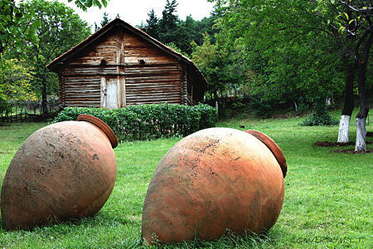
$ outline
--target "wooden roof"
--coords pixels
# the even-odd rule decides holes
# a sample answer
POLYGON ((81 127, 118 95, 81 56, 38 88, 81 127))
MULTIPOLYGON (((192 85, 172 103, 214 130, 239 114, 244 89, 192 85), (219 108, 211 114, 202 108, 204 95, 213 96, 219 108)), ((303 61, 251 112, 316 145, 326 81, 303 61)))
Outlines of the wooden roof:
POLYGON ((83 51, 102 37, 109 32, 119 27, 123 28, 128 31, 131 32, 152 44, 164 52, 174 57, 180 61, 188 65, 188 71, 192 70, 192 71, 196 73, 200 79, 202 84, 206 87, 207 85, 207 81, 205 77, 191 60, 185 56, 179 53, 173 49, 167 46, 162 43, 141 30, 132 26, 118 17, 104 26, 96 32, 83 41, 72 48, 55 59, 49 64, 47 65, 48 69, 54 72, 58 72, 59 65, 61 65, 67 60, 78 54, 83 51))

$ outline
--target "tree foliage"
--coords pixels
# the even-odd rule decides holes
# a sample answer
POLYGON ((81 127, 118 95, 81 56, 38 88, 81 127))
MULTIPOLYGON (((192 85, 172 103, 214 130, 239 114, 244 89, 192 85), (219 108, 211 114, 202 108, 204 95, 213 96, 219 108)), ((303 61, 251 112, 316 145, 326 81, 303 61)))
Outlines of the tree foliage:
POLYGON ((344 15, 345 20, 350 24, 340 28, 349 36, 355 37, 355 42, 353 47, 355 59, 357 64, 357 80, 359 92, 360 104, 360 110, 356 118, 366 118, 369 112, 369 108, 366 91, 367 67, 373 41, 373 2, 364 0, 356 1, 340 1, 339 2, 346 10, 346 12, 341 12, 340 15, 344 15))
MULTIPOLYGON (((88 24, 82 21, 76 13, 64 4, 56 1, 36 0, 31 0, 26 2, 21 2, 18 6, 14 3, 6 6, 10 6, 6 13, 1 12, 7 22, 8 28, 1 29, 0 33, 7 37, 2 44, 0 57, 1 63, 0 74, 3 75, 0 85, 0 96, 3 101, 15 100, 19 100, 23 98, 28 98, 31 89, 34 96, 42 99, 44 106, 46 105, 47 94, 57 94, 57 76, 47 70, 46 65, 56 57, 68 50, 90 34, 88 24), (16 67, 18 71, 18 76, 12 76, 14 71, 16 67), (27 85, 26 82, 15 81, 17 78, 27 80, 27 85)), ((43 111, 47 112, 46 106, 43 111)), ((5 23, 3 19, 0 23, 5 23)))
POLYGON ((368 61, 373 41, 373 10, 372 1, 362 0, 353 1, 337 0, 304 1, 276 0, 261 1, 257 0, 247 1, 243 0, 210 0, 216 3, 216 9, 221 17, 217 23, 221 31, 216 36, 216 44, 225 40, 228 46, 219 46, 225 49, 234 64, 243 66, 237 66, 235 72, 243 76, 231 78, 233 84, 238 83, 240 90, 259 95, 274 105, 293 102, 297 106, 301 103, 314 106, 313 119, 327 119, 325 113, 325 99, 333 97, 340 97, 345 92, 345 105, 342 112, 350 115, 354 106, 353 102, 354 82, 356 77, 360 102, 360 110, 356 118, 366 118, 368 111, 366 80, 372 75, 372 69, 368 67, 368 61))
POLYGON ((97 31, 104 26, 110 22, 109 15, 106 11, 103 13, 103 17, 99 25, 95 22, 94 25, 95 32, 97 31))
MULTIPOLYGON (((7 104, 10 99, 19 99, 39 97, 48 93, 55 92, 56 88, 56 76, 51 75, 44 66, 52 59, 63 52, 69 49, 89 33, 88 28, 82 21, 78 22, 79 17, 70 10, 63 4, 56 1, 32 1, 0 0, 0 48, 0 110, 6 108, 7 104), (42 78, 44 83, 40 83, 40 78, 42 78), (54 84, 54 87, 46 87, 54 84), (65 12, 60 12, 63 8, 65 12), (28 92, 31 89, 33 93, 28 92)), ((102 7, 107 5, 108 0, 74 0, 74 3, 79 7, 85 10, 92 6, 102 7)))
POLYGON ((24 61, 20 61, 16 59, 8 59, 3 61, 2 68, 0 76, 0 82, 6 82, 6 84, 0 84, 5 87, 1 90, 12 99, 19 100, 35 100, 36 98, 32 91, 30 82, 33 79, 32 70, 24 61))
POLYGON ((35 100, 36 97, 31 87, 31 80, 33 79, 32 70, 23 60, 11 59, 3 59, 0 65, 0 113, 11 111, 9 109, 9 100, 19 101, 22 100, 35 100))
POLYGON ((155 13, 154 9, 152 9, 152 10, 148 12, 148 19, 146 19, 146 23, 147 23, 145 27, 143 27, 143 29, 146 33, 155 38, 158 38, 159 30, 159 20, 155 13))
POLYGON ((163 11, 162 12, 162 17, 159 21, 159 36, 160 40, 164 43, 176 42, 177 38, 178 28, 177 22, 178 20, 178 16, 176 15, 178 3, 174 0, 167 0, 166 4, 163 11), (174 32, 169 32, 172 31, 174 32))
POLYGON ((194 50, 192 54, 192 58, 194 62, 204 74, 208 81, 208 93, 215 99, 218 95, 218 94, 223 92, 227 89, 228 85, 234 81, 235 73, 234 69, 235 65, 231 60, 227 47, 223 47, 224 44, 217 43, 213 44, 211 43, 210 36, 206 33, 204 37, 203 45, 199 46, 194 42, 194 50))
POLYGON ((219 23, 224 35, 231 44, 231 53, 235 58, 235 63, 246 65, 241 68, 241 73, 246 76, 246 82, 240 82, 254 93, 261 93, 265 99, 275 102, 296 102, 303 101, 312 102, 332 96, 333 93, 340 92, 342 83, 340 70, 341 64, 339 59, 333 51, 335 47, 335 41, 329 38, 322 19, 316 18, 313 12, 315 6, 310 1, 296 1, 281 0, 277 1, 218 1, 218 7, 223 17, 219 23))
POLYGON ((62 3, 56 1, 36 0, 31 0, 23 6, 26 11, 35 14, 30 22, 40 24, 35 27, 35 34, 38 38, 37 42, 28 41, 29 45, 25 51, 29 59, 28 61, 34 68, 34 78, 32 82, 33 88, 37 95, 42 98, 43 111, 47 112, 46 106, 47 94, 58 94, 58 86, 56 76, 45 67, 48 63, 80 42, 90 34, 90 29, 87 23, 81 20, 79 16, 73 10, 62 3))
POLYGON ((2 0, 0 3, 0 41, 0 58, 5 49, 12 49, 21 52, 24 47, 25 43, 25 39, 31 39, 36 40, 37 37, 35 36, 34 29, 38 24, 31 25, 31 20, 34 13, 24 13, 22 8, 17 4, 15 0, 2 0))
POLYGON ((100 8, 108 6, 107 5, 107 3, 111 0, 68 0, 68 2, 70 2, 74 1, 75 5, 80 8, 84 10, 86 10, 91 7, 95 6, 100 8))
POLYGON ((192 52, 192 47, 191 42, 194 42, 201 46, 203 38, 202 34, 206 32, 210 34, 214 34, 212 26, 213 23, 216 18, 214 15, 208 18, 205 18, 200 21, 194 20, 191 16, 187 16, 184 22, 177 16, 177 8, 178 4, 176 0, 167 0, 161 18, 157 17, 153 9, 148 12, 148 18, 145 25, 140 28, 154 38, 167 45, 173 44, 170 46, 176 47, 184 54, 190 55, 192 52))
MULTIPOLYGON (((25 39, 30 40, 36 41, 37 37, 35 34, 34 29, 40 24, 32 21, 35 15, 35 13, 31 11, 25 12, 22 6, 26 1, 22 0, 17 3, 16 0, 1 0, 0 3, 0 48, 0 55, 8 48, 21 52, 24 47, 25 43, 25 39)), ((106 7, 109 0, 67 0, 70 2, 74 1, 75 5, 80 8, 84 10, 93 6, 102 7, 106 7)))

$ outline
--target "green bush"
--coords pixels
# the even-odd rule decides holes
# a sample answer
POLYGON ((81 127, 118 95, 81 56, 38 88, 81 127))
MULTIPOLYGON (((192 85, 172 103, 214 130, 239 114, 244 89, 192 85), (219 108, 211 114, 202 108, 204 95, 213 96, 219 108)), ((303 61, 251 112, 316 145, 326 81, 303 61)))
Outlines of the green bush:
POLYGON ((238 95, 231 95, 229 96, 223 96, 216 99, 209 99, 205 101, 211 105, 215 105, 215 102, 218 101, 219 113, 219 117, 222 119, 229 119, 236 116, 237 114, 241 114, 243 113, 252 115, 256 117, 263 118, 268 118, 277 111, 282 110, 289 108, 289 103, 285 103, 274 102, 268 101, 263 99, 261 95, 244 95, 246 96, 238 95))
POLYGON ((9 104, 4 94, 3 96, 0 91, 0 117, 1 115, 1 114, 9 112, 10 108, 9 109, 9 104))
POLYGON ((300 125, 305 126, 312 126, 329 125, 333 125, 338 124, 338 120, 332 118, 325 105, 325 104, 316 103, 312 112, 311 115, 306 118, 300 125))
POLYGON ((75 120, 81 114, 88 114, 101 119, 110 126, 120 140, 139 140, 154 139, 164 137, 185 136, 199 130, 215 126, 217 120, 217 116, 213 107, 205 104, 200 104, 195 106, 173 105, 167 104, 136 105, 125 108, 111 110, 107 110, 100 108, 67 107, 54 119, 52 123, 71 120, 75 120))

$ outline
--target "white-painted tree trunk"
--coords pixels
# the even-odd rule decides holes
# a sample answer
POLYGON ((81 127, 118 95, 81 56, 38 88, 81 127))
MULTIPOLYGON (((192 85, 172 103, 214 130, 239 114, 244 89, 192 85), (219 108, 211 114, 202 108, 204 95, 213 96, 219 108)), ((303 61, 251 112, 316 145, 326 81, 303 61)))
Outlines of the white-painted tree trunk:
POLYGON ((366 118, 356 118, 356 138, 355 151, 357 152, 366 151, 366 118))
POLYGON ((352 118, 348 115, 341 115, 341 117, 339 125, 338 141, 336 142, 341 143, 348 143, 349 141, 349 134, 350 118, 352 118))

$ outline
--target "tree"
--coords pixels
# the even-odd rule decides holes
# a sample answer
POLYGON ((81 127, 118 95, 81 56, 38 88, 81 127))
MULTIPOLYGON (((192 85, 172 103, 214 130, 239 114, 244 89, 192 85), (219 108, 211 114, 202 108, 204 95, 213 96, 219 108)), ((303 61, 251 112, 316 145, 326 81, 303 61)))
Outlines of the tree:
POLYGON ((168 43, 175 42, 176 40, 176 36, 175 32, 177 29, 177 25, 178 17, 176 14, 177 10, 176 9, 178 5, 178 4, 176 0, 172 0, 172 3, 168 0, 167 1, 163 11, 162 12, 162 17, 159 22, 160 26, 159 35, 160 40, 164 43, 168 43))
POLYGON ((372 2, 363 0, 359 1, 328 0, 320 1, 292 1, 288 0, 250 1, 217 0, 217 6, 222 16, 220 24, 227 34, 229 40, 236 40, 233 52, 238 51, 248 66, 246 72, 251 70, 255 72, 255 78, 251 77, 249 83, 251 91, 264 91, 263 97, 279 101, 289 101, 293 99, 295 103, 301 99, 314 103, 316 113, 325 113, 320 107, 325 106, 322 102, 328 97, 342 93, 342 82, 345 81, 345 104, 341 115, 350 116, 354 107, 353 96, 353 85, 356 73, 358 84, 360 103, 360 110, 357 116, 357 135, 355 151, 365 150, 365 122, 369 109, 366 94, 366 83, 368 59, 373 41, 372 30, 372 2))
POLYGON ((159 39, 162 43, 167 44, 173 43, 175 45, 180 49, 190 55, 192 49, 190 43, 188 32, 180 23, 179 17, 176 15, 177 9, 178 4, 176 0, 167 0, 165 7, 162 13, 162 17, 159 21, 159 31, 158 35, 159 39))
POLYGON ((331 17, 335 16, 338 18, 329 18, 329 26, 340 31, 338 33, 339 40, 344 41, 341 47, 347 52, 342 55, 347 67, 347 76, 345 90, 345 100, 341 118, 338 138, 338 142, 349 142, 348 134, 350 118, 354 107, 353 92, 353 84, 356 77, 357 81, 360 103, 360 110, 356 117, 357 132, 355 150, 358 151, 366 151, 365 135, 366 131, 365 124, 369 109, 366 93, 366 83, 367 68, 370 51, 373 41, 373 27, 372 23, 373 13, 372 1, 333 1, 329 0, 327 1, 320 1, 319 5, 325 8, 325 6, 333 6, 334 12, 331 17))
POLYGON ((30 23, 33 13, 25 14, 18 4, 16 4, 15 0, 2 0, 0 3, 0 36, 1 40, 0 47, 0 57, 7 48, 10 48, 16 50, 21 51, 24 46, 24 39, 28 38, 37 39, 34 35, 33 30, 34 26, 30 25, 30 23))
POLYGON ((9 101, 12 100, 14 101, 35 100, 36 98, 31 88, 30 81, 33 79, 32 70, 23 60, 11 59, 3 59, 0 65, 0 113, 11 111, 9 109, 9 101))
POLYGON ((140 28, 153 37, 166 45, 170 45, 174 48, 176 47, 178 51, 180 50, 184 54, 191 55, 192 51, 192 47, 191 43, 193 41, 199 45, 201 45, 203 41, 203 33, 207 32, 214 41, 213 33, 214 35, 213 24, 216 18, 215 14, 211 17, 202 19, 201 21, 194 20, 190 15, 186 17, 185 21, 179 19, 176 13, 178 4, 176 0, 168 0, 162 13, 162 17, 158 18, 153 9, 148 12, 148 18, 145 25, 141 24, 140 28))
POLYGON ((90 34, 90 29, 87 23, 81 20, 79 16, 70 8, 64 4, 56 1, 51 2, 44 0, 31 0, 24 5, 24 10, 35 13, 32 21, 39 24, 35 30, 35 34, 38 38, 37 43, 30 41, 26 53, 34 68, 34 80, 32 81, 33 87, 37 94, 42 100, 42 106, 43 114, 47 114, 47 95, 52 93, 56 94, 58 89, 56 75, 48 70, 45 65, 61 54, 77 44, 90 34))
POLYGON ((110 20, 108 16, 108 13, 105 11, 103 15, 103 18, 100 23, 100 27, 99 24, 98 26, 96 22, 94 23, 95 27, 95 32, 97 31, 108 23, 110 22, 110 20))
MULTIPOLYGON (((39 22, 34 20, 35 14, 33 10, 27 11, 25 13, 23 6, 23 0, 16 2, 16 0, 1 0, 0 5, 0 65, 5 65, 9 59, 17 54, 18 59, 22 57, 24 60, 23 52, 29 44, 38 44, 38 38, 36 35, 35 29, 41 25, 39 22)), ((85 10, 92 6, 97 6, 99 7, 106 6, 109 0, 74 0, 77 6, 85 10)), ((0 84, 0 106, 5 106, 7 101, 9 100, 9 96, 6 95, 7 81, 2 81, 0 84)), ((4 71, 6 67, 2 66, 0 69, 0 74, 3 75, 8 72, 4 71)), ((69 0, 70 3, 73 0, 69 0)))
POLYGON ((166 4, 162 13, 162 17, 159 19, 155 14, 154 10, 152 10, 148 13, 148 17, 146 26, 141 28, 146 32, 153 37, 166 45, 171 44, 179 50, 180 49, 183 53, 190 54, 192 51, 190 34, 194 30, 190 30, 185 27, 182 22, 176 14, 178 4, 176 0, 171 1, 167 0, 166 4))
POLYGON ((214 24, 216 20, 218 17, 216 13, 212 13, 210 17, 204 17, 202 20, 198 21, 194 20, 191 16, 187 16, 185 20, 186 21, 181 21, 181 23, 188 31, 190 38, 191 36, 190 40, 195 42, 198 46, 202 45, 202 44, 204 40, 204 34, 208 34, 212 43, 215 43, 215 36, 213 36, 217 33, 217 29, 214 28, 214 24))
MULTIPOLYGON (((354 97, 353 93, 356 74, 361 75, 366 74, 366 66, 362 66, 360 57, 359 52, 366 53, 361 51, 364 38, 364 32, 361 32, 361 29, 369 28, 369 25, 364 25, 364 21, 369 23, 369 20, 365 19, 368 16, 362 17, 362 15, 356 13, 356 6, 360 5, 360 8, 364 9, 363 13, 368 13, 372 3, 365 1, 336 1, 328 0, 326 1, 319 1, 318 6, 316 9, 319 17, 325 20, 326 25, 331 31, 334 39, 338 40, 339 50, 342 60, 345 66, 346 76, 344 103, 339 127, 338 142, 343 143, 349 142, 349 127, 350 119, 354 106, 354 97), (328 12, 324 10, 333 10, 328 12), (362 69, 365 73, 361 73, 362 69)), ((367 106, 367 103, 364 104, 364 98, 366 103, 365 92, 366 90, 364 86, 362 92, 359 88, 360 100, 363 96, 363 105, 367 106)), ((359 140, 366 140, 357 134, 357 145, 359 140)), ((358 86, 361 81, 361 77, 358 77, 358 86)), ((368 110, 363 111, 364 107, 359 113, 362 114, 368 110)), ((358 134, 363 134, 358 129, 358 134)), ((366 63, 368 58, 365 58, 366 63)), ((365 125, 363 129, 365 130, 365 125)))
POLYGON ((68 0, 68 2, 70 2, 74 1, 75 5, 80 8, 84 10, 86 10, 91 7, 95 6, 100 8, 102 7, 106 7, 108 2, 111 0, 68 0))
POLYGON ((10 97, 8 93, 9 86, 7 77, 9 68, 11 68, 6 65, 9 65, 9 60, 4 57, 4 52, 10 49, 18 51, 21 51, 24 46, 24 38, 30 38, 37 39, 33 36, 32 27, 29 23, 31 16, 23 14, 22 9, 16 4, 15 0, 2 0, 0 3, 0 48, 0 113, 6 110, 8 106, 8 102, 10 97))
MULTIPOLYGON (((0 0, 0 39, 1 40, 0 47, 0 56, 9 47, 16 50, 21 51, 25 45, 24 41, 27 37, 27 39, 38 40, 35 36, 34 28, 39 24, 31 21, 34 15, 33 11, 25 13, 20 5, 24 4, 22 0, 18 3, 14 0, 0 0)), ((74 0, 75 5, 85 10, 90 7, 95 6, 100 7, 105 6, 106 8, 108 0, 74 0)), ((68 0, 68 2, 72 2, 73 0, 68 0)))
POLYGON ((351 27, 355 24, 348 21, 349 13, 341 14, 345 8, 335 1, 320 1, 312 3, 310 12, 315 18, 320 20, 321 27, 325 30, 326 38, 335 44, 330 51, 338 56, 341 63, 341 66, 339 70, 345 74, 344 100, 344 104, 339 125, 338 139, 337 142, 341 143, 345 143, 349 142, 349 127, 350 119, 354 106, 354 96, 353 92, 354 88, 354 82, 357 65, 355 61, 352 57, 353 53, 353 44, 355 41, 354 37, 341 31, 341 28, 347 27, 351 27))
POLYGON ((144 27, 144 31, 151 36, 157 39, 159 39, 159 20, 156 15, 154 9, 152 9, 152 10, 148 12, 148 19, 146 19, 146 23, 147 23, 146 27, 144 27))
POLYGON ((218 21, 218 25, 229 43, 231 48, 230 53, 235 59, 235 63, 243 66, 237 72, 246 78, 246 82, 240 81, 247 86, 253 94, 261 94, 263 99, 276 104, 292 103, 296 106, 300 103, 311 104, 318 107, 322 106, 325 108, 325 99, 341 93, 342 75, 340 68, 342 64, 334 51, 336 47, 336 42, 328 37, 328 33, 322 20, 311 13, 315 6, 311 1, 272 0, 268 1, 221 1, 216 1, 218 9, 222 18, 218 21))
POLYGON ((356 138, 355 151, 366 151, 366 120, 369 110, 369 106, 367 96, 366 82, 367 68, 370 53, 373 42, 373 5, 371 1, 366 1, 362 0, 360 1, 340 1, 338 2, 347 8, 347 18, 350 23, 354 23, 354 25, 350 25, 345 28, 345 32, 346 32, 355 37, 357 41, 354 46, 354 54, 357 65, 357 80, 359 93, 360 109, 356 116, 356 123, 357 129, 356 138))
POLYGON ((218 44, 211 44, 210 38, 208 34, 204 34, 204 43, 200 46, 194 43, 194 50, 193 48, 192 58, 198 67, 203 73, 208 80, 207 93, 211 95, 215 100, 227 87, 227 86, 231 81, 233 77, 234 72, 231 68, 233 64, 230 60, 230 58, 228 55, 228 50, 218 44))
POLYGON ((342 60, 345 66, 346 73, 346 77, 344 95, 344 103, 339 124, 338 138, 337 142, 341 143, 345 143, 349 142, 349 128, 351 116, 355 105, 354 102, 354 84, 356 76, 357 66, 357 62, 353 58, 354 50, 353 52, 354 43, 356 43, 356 37, 348 33, 344 32, 340 32, 341 30, 350 29, 355 26, 355 22, 350 22, 351 16, 351 11, 336 3, 329 2, 328 5, 333 7, 334 13, 331 13, 328 20, 329 26, 333 32, 333 33, 339 42, 342 60), (339 18, 329 18, 337 15, 339 18), (342 11, 346 9, 346 13, 342 11), (344 13, 344 15, 340 14, 344 13))
MULTIPOLYGON (((357 66, 357 62, 346 62, 345 64, 347 73, 345 85, 344 96, 344 105, 342 111, 340 120, 339 125, 338 137, 337 142, 340 143, 348 143, 349 141, 349 128, 351 116, 354 109, 355 104, 354 103, 354 94, 353 92, 354 88, 354 84, 357 66)), ((347 61, 352 61, 347 58, 344 59, 347 61)))

